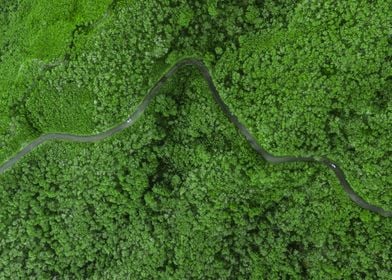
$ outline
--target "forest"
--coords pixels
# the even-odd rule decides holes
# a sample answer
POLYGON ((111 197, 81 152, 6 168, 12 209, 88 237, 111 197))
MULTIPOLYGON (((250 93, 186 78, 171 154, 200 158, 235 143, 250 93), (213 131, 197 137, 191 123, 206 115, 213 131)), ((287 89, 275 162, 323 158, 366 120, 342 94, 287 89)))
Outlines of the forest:
MULTIPOLYGON (((42 144, 0 175, 0 279, 392 279, 392 220, 361 208, 347 197, 333 173, 326 166, 303 163, 269 164, 256 154, 215 103, 204 80, 194 67, 181 68, 166 84, 135 124, 115 135, 95 143, 52 141, 42 144)), ((341 165, 354 191, 371 203, 392 211, 392 19, 392 0, 311 1, 307 0, 142 0, 0 0, 0 165, 40 135, 58 132, 85 135, 99 133, 127 119, 162 75, 179 60, 186 57, 198 58, 205 62, 223 99, 264 148, 275 155, 327 156, 341 165)))

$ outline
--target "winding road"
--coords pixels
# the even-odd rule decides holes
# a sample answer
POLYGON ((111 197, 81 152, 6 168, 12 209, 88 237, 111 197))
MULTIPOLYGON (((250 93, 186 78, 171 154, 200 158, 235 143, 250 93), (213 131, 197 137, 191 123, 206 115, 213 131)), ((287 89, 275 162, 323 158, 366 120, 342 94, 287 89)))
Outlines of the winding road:
POLYGON ((55 133, 45 134, 37 138, 31 142, 16 154, 0 165, 0 175, 21 159, 25 155, 39 145, 50 140, 61 140, 77 142, 97 142, 125 129, 133 125, 137 119, 141 116, 152 100, 158 93, 160 89, 170 77, 171 77, 181 68, 188 66, 193 66, 197 68, 207 83, 210 91, 215 101, 226 116, 234 125, 245 138, 251 147, 268 162, 272 164, 294 162, 313 162, 325 165, 333 171, 340 183, 340 184, 351 200, 361 207, 386 217, 392 217, 392 212, 371 204, 366 201, 357 194, 352 188, 348 182, 344 173, 337 163, 325 157, 305 157, 283 156, 275 156, 267 151, 259 144, 254 136, 250 132, 238 119, 230 110, 219 94, 216 88, 208 69, 202 61, 194 58, 188 58, 179 61, 166 72, 150 90, 141 103, 127 120, 112 128, 97 134, 91 135, 78 135, 62 133, 55 133))

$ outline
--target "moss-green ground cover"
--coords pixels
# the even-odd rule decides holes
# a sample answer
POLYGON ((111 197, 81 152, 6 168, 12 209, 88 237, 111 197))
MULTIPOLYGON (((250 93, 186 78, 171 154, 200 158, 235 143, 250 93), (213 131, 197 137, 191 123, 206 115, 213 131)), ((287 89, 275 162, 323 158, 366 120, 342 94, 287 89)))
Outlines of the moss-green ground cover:
MULTIPOLYGON (((101 143, 85 144, 54 142, 41 146, 0 177, 0 278, 28 278, 165 279, 386 279, 391 279, 392 221, 361 209, 349 200, 330 171, 320 166, 297 164, 269 165, 258 158, 214 104, 200 75, 188 69, 180 72, 166 87, 139 121, 131 128, 101 143)), ((0 1, 0 161, 5 160, 27 142, 42 133, 59 131, 87 134, 103 130, 125 119, 139 103, 150 87, 170 65, 182 56, 198 56, 207 62, 220 92, 230 107, 258 138, 259 142, 274 154, 327 155, 342 166, 355 190, 370 202, 391 210, 392 190, 390 128, 392 124, 391 95, 391 1, 152 1, 37 1, 0 1)))

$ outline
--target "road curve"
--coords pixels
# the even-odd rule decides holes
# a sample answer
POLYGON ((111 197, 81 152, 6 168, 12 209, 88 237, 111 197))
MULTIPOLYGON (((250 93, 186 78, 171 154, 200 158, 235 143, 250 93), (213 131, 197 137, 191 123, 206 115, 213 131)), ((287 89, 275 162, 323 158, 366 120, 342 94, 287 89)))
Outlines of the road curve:
POLYGON ((97 134, 91 135, 79 135, 60 133, 55 133, 45 134, 37 138, 31 142, 16 154, 0 165, 0 175, 11 167, 25 155, 39 145, 50 140, 61 140, 77 142, 97 142, 125 129, 133 125, 137 119, 141 116, 152 100, 158 93, 160 89, 166 82, 170 78, 181 68, 188 66, 193 66, 197 68, 207 83, 210 91, 215 101, 227 117, 244 137, 252 148, 268 162, 272 164, 294 162, 313 162, 325 165, 331 169, 339 180, 340 184, 351 200, 361 207, 385 217, 392 217, 392 212, 371 204, 366 201, 357 194, 352 188, 347 180, 343 170, 339 167, 337 163, 325 157, 305 157, 283 156, 275 156, 267 151, 258 143, 256 139, 250 132, 238 119, 230 110, 219 94, 216 88, 208 69, 202 61, 194 58, 187 58, 179 61, 166 72, 150 90, 141 103, 127 120, 112 128, 97 134))

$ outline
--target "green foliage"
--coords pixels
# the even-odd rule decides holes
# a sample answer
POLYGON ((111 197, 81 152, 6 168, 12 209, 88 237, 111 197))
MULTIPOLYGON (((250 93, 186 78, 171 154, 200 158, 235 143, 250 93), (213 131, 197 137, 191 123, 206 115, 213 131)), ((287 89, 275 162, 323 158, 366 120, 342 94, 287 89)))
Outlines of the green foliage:
POLYGON ((259 137, 261 144, 276 154, 327 155, 340 161, 354 184, 372 186, 358 191, 365 196, 388 207, 388 203, 392 197, 392 192, 384 189, 392 183, 392 178, 388 171, 391 163, 387 155, 390 145, 390 126, 391 104, 384 94, 390 86, 390 72, 392 68, 388 56, 390 52, 389 31, 386 27, 386 4, 382 1, 370 7, 353 4, 348 5, 355 13, 355 25, 348 16, 344 16, 345 20, 341 22, 341 15, 349 11, 345 4, 334 6, 316 2, 299 5, 292 17, 290 24, 285 29, 279 28, 243 36, 240 41, 240 48, 227 51, 218 64, 215 77, 222 84, 226 83, 221 89, 232 108, 259 137), (264 108, 257 114, 253 113, 259 108, 264 108))
MULTIPOLYGON (((41 0, 37 1, 0 1, 0 64, 0 104, 1 108, 0 121, 0 162, 5 159, 23 143, 36 136, 38 127, 49 127, 55 130, 66 128, 76 125, 71 116, 70 123, 54 127, 49 124, 31 124, 30 113, 26 107, 26 103, 41 74, 61 64, 68 52, 72 51, 74 31, 80 26, 91 24, 100 17, 106 11, 109 1, 97 1, 93 0, 75 1, 62 0, 60 1, 41 0)), ((57 98, 57 106, 64 108, 69 104, 69 96, 63 99, 57 98)), ((43 102, 37 107, 31 108, 32 111, 42 109, 43 102)), ((70 131, 82 131, 83 125, 74 129, 70 131)), ((65 110, 65 115, 70 115, 75 112, 65 110)), ((78 98, 85 99, 85 94, 81 94, 78 98)), ((46 110, 53 112, 52 106, 46 110)), ((75 104, 79 102, 74 98, 75 104)), ((42 96, 50 94, 46 92, 42 96)))
MULTIPOLYGON (((164 88, 140 119, 132 127, 102 142, 91 144, 52 142, 40 146, 0 177, 0 278, 81 279, 391 279, 392 222, 360 208, 349 200, 331 172, 321 166, 301 164, 270 165, 260 159, 225 118, 213 101, 206 85, 197 71, 188 68, 180 71, 164 88)), ((44 132, 72 132, 86 134, 104 130, 125 119, 137 106, 150 88, 173 63, 185 56, 202 57, 210 68, 219 91, 232 110, 268 150, 276 154, 327 155, 341 164, 352 185, 365 199, 390 209, 392 177, 390 173, 391 77, 390 1, 259 1, 255 0, 241 1, 0 1, 0 161, 11 155, 30 139, 44 132)))
POLYGON ((194 16, 194 14, 191 8, 189 6, 186 8, 182 8, 180 14, 179 12, 178 21, 178 25, 182 27, 188 27, 194 16))

